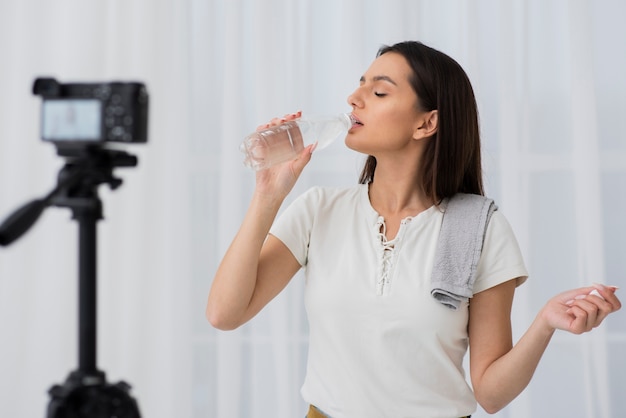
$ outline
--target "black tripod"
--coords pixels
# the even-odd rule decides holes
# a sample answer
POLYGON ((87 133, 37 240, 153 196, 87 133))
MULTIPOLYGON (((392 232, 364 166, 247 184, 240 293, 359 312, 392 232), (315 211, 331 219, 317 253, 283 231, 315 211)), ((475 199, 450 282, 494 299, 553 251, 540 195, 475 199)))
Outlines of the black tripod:
POLYGON ((47 409, 47 418, 141 418, 137 403, 130 395, 130 385, 122 381, 115 384, 107 383, 105 373, 97 369, 96 362, 97 320, 96 273, 97 249, 96 222, 102 218, 102 203, 98 195, 98 186, 105 183, 115 190, 123 182, 112 174, 115 167, 131 167, 137 165, 137 158, 123 151, 96 147, 81 147, 72 148, 58 148, 59 155, 66 157, 68 161, 59 173, 57 187, 44 198, 32 201, 16 211, 0 227, 0 245, 9 245, 31 227, 46 207, 51 205, 70 208, 79 225, 79 328, 79 354, 78 369, 70 373, 64 384, 53 386, 49 391, 51 399, 47 409))

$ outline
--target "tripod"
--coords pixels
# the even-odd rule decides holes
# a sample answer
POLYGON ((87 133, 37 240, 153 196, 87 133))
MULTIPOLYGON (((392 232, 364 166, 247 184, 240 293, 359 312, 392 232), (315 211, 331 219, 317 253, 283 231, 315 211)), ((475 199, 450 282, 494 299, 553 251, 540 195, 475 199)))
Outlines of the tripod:
POLYGON ((96 285, 97 233, 96 224, 102 217, 102 203, 98 195, 98 186, 105 183, 115 190, 123 182, 112 174, 114 167, 133 167, 138 163, 135 157, 123 151, 98 147, 81 147, 58 147, 58 154, 67 158, 67 162, 58 175, 58 186, 44 198, 35 200, 25 205, 8 218, 0 227, 0 245, 8 245, 28 230, 47 206, 51 205, 70 208, 79 225, 79 316, 78 320, 79 344, 78 369, 71 372, 63 384, 54 386, 48 391, 51 397, 47 410, 47 418, 141 418, 137 403, 130 395, 130 385, 122 381, 115 384, 107 383, 104 372, 96 368, 97 334, 96 329, 97 308, 96 285))

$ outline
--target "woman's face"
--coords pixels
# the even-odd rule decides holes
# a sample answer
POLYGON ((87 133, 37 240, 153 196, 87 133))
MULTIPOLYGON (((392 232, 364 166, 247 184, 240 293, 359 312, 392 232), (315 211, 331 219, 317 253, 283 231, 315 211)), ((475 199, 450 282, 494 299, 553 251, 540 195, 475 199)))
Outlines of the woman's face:
POLYGON ((346 145, 356 151, 375 156, 379 156, 383 153, 403 151, 414 142, 414 135, 422 120, 421 116, 427 113, 418 110, 417 102, 418 98, 409 81, 412 75, 412 70, 403 56, 393 52, 388 52, 378 57, 361 78, 359 87, 348 97, 348 102, 352 107, 354 116, 358 123, 354 124, 346 138, 346 145))

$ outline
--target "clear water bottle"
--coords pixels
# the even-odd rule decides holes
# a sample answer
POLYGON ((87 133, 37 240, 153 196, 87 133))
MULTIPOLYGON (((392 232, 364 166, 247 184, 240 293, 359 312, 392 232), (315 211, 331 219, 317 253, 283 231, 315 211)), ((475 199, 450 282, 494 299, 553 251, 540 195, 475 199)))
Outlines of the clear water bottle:
POLYGON ((351 114, 345 113, 333 116, 310 117, 297 119, 250 134, 246 137, 239 149, 245 154, 244 165, 256 171, 262 170, 277 164, 293 159, 308 145, 317 142, 317 149, 322 149, 326 147, 340 136, 345 136, 352 126, 351 114))

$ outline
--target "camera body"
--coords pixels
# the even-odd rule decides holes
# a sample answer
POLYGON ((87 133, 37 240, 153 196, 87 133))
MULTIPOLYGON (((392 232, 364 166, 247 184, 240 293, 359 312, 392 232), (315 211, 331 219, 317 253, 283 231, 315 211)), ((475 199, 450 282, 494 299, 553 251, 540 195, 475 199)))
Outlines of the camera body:
POLYGON ((78 146, 111 142, 122 143, 147 143, 148 102, 148 93, 144 84, 136 82, 84 83, 60 83, 53 78, 37 78, 33 86, 33 94, 42 96, 41 129, 41 139, 55 143, 58 146, 78 146))

